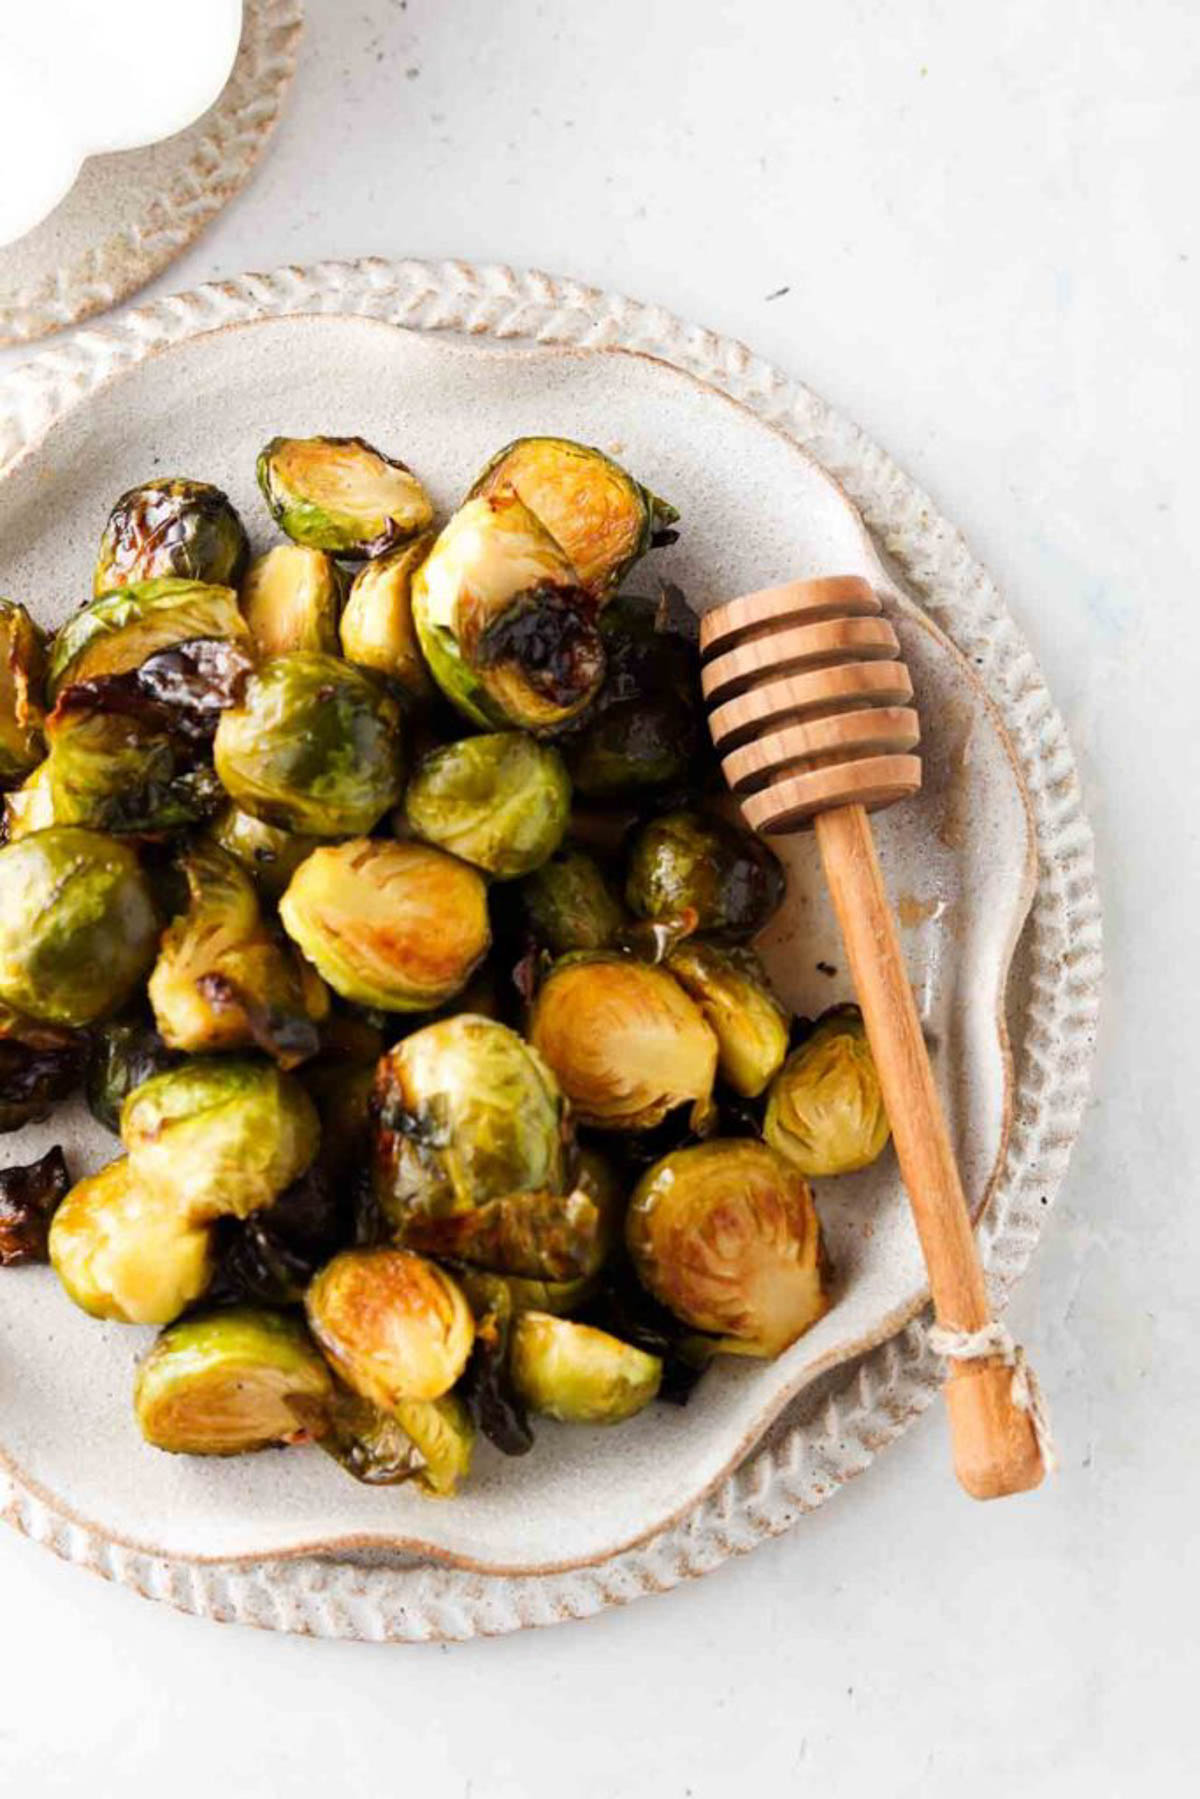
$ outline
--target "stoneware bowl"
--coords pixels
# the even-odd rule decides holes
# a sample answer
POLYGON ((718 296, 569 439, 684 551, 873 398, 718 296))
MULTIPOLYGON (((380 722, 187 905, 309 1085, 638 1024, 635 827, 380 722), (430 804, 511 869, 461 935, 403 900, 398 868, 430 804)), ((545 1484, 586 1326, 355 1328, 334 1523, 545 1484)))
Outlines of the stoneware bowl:
MULTIPOLYGON (((879 844, 973 1208, 1004 1202, 1001 1230, 984 1229, 985 1251, 1010 1279, 1024 1258, 1030 1132, 1048 1132, 1043 1090, 1031 1105, 1015 1073, 1008 1017, 1022 1058, 1030 1054, 1030 1003, 1045 1008, 1045 957, 1036 941, 1010 983, 1015 950, 1037 888, 1039 758, 1011 740, 987 669, 999 646, 958 648, 907 593, 843 489, 791 435, 675 361, 614 341, 581 345, 569 307, 511 276, 376 266, 248 280, 143 312, 101 344, 49 355, 8 385, 9 460, 0 485, 0 588, 54 626, 86 597, 97 537, 114 495, 155 473, 193 473, 229 491, 261 548, 273 535, 254 483, 255 452, 273 433, 360 433, 413 464, 446 514, 495 447, 524 432, 552 432, 601 444, 682 511, 680 542, 643 563, 632 584, 673 579, 697 608, 792 577, 856 571, 876 586, 899 633, 925 728, 923 793, 878 819, 879 844), (494 281, 505 280, 503 333, 494 281)), ((766 1465, 799 1475, 806 1442, 821 1443, 839 1381, 872 1350, 890 1357, 890 1379, 875 1384, 862 1434, 877 1447, 933 1393, 937 1369, 908 1325, 925 1303, 922 1264, 892 1154, 868 1172, 816 1190, 837 1277, 838 1301, 825 1319, 776 1363, 719 1365, 684 1410, 658 1406, 615 1433, 542 1425, 533 1454, 513 1462, 484 1447, 461 1498, 437 1505, 406 1489, 359 1488, 315 1449, 213 1462, 164 1456, 141 1443, 129 1412, 132 1366, 152 1334, 85 1319, 43 1269, 6 1275, 0 1319, 0 1449, 14 1520, 65 1551, 193 1608, 350 1636, 460 1635, 524 1622, 566 1614, 629 1595, 624 1571, 701 1531, 714 1502, 728 1510, 738 1467, 770 1431, 766 1465), (329 1592, 344 1572, 355 1602, 329 1592), (617 1590, 588 1600, 606 1571, 617 1590), (810 1401, 819 1390, 826 1412, 815 1425, 810 1401)), ((778 987, 797 1010, 810 1014, 851 995, 811 838, 785 840, 790 897, 761 942, 778 987)), ((1081 865, 1073 901, 1088 957, 1085 999, 1049 1072, 1054 1131, 1074 1135, 1098 963, 1086 826, 1078 819, 1069 755, 1055 720, 1056 780, 1068 782, 1081 865)), ((20 1161, 61 1140, 76 1175, 109 1160, 117 1145, 79 1108, 3 1142, 3 1156, 20 1161)), ((863 1447, 843 1443, 824 1480, 827 1489, 863 1463, 863 1447)), ((1062 1156, 1035 1176, 1043 1193, 1061 1173, 1062 1156)), ((683 328, 654 319, 660 339, 683 328)), ((750 1538, 781 1526, 764 1516, 750 1538)))

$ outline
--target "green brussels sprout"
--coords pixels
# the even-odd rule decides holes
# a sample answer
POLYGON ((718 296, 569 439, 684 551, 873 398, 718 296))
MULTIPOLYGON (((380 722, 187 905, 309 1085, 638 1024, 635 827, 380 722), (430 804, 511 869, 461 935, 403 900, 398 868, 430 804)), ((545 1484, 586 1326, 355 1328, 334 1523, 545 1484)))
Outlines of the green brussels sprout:
POLYGON ((155 835, 191 826, 212 815, 224 797, 212 767, 198 760, 194 744, 174 733, 156 707, 128 710, 92 693, 105 682, 74 684, 62 692, 45 728, 50 755, 38 774, 45 782, 54 823, 78 825, 115 834, 155 835))
POLYGON ((88 1108, 95 1119, 115 1134, 119 1133, 121 1109, 128 1094, 154 1076, 177 1064, 179 1057, 167 1047, 150 1017, 139 1011, 132 1016, 123 1016, 100 1027, 93 1033, 88 1064, 86 1092, 88 1108))
POLYGON ((406 1246, 444 1260, 456 1260, 493 1271, 536 1280, 563 1282, 594 1274, 604 1261, 608 1243, 600 1209, 583 1190, 568 1193, 522 1192, 487 1201, 470 1210, 439 1215, 415 1214, 402 1226, 401 1237, 406 1246))
POLYGON ((214 1272, 210 1230, 188 1220, 170 1196, 145 1188, 135 1177, 129 1157, 122 1157, 74 1186, 56 1210, 49 1232, 49 1259, 71 1301, 93 1317, 131 1324, 168 1324, 204 1293, 214 1272))
POLYGON ((257 648, 265 658, 295 651, 307 651, 338 655, 339 649, 338 623, 342 596, 342 580, 337 565, 324 551, 290 543, 275 546, 252 561, 241 587, 242 610, 257 648))
POLYGON ((404 802, 408 823, 418 835, 503 880, 527 874, 545 862, 562 840, 569 818, 570 788, 563 760, 555 749, 518 730, 465 738, 427 753, 410 779, 404 802))
POLYGON ((692 778, 702 743, 698 650, 680 634, 659 624, 659 610, 652 601, 620 594, 606 607, 599 623, 608 665, 605 680, 593 705, 563 745, 574 788, 588 798, 603 800, 642 795, 692 778))
POLYGON ((272 516, 292 541, 351 560, 380 556, 430 527, 434 508, 420 481, 403 463, 387 457, 358 437, 274 438, 263 448, 257 460, 257 480, 272 516))
POLYGON ((0 1002, 0 1134, 10 1133, 47 1117, 55 1100, 67 1097, 80 1082, 87 1056, 87 1037, 80 1032, 27 1019, 0 1002))
POLYGON ((526 920, 541 943, 557 956, 576 951, 596 951, 610 946, 627 921, 625 911, 610 882, 594 859, 583 851, 567 848, 559 850, 523 881, 520 890, 526 920))
POLYGON ((323 1431, 334 1394, 329 1370, 299 1319, 249 1306, 196 1313, 166 1329, 138 1366, 132 1401, 142 1436, 153 1446, 167 1452, 196 1455, 232 1455, 305 1440, 323 1431))
POLYGON ((809 1178, 846 1174, 865 1168, 876 1160, 888 1143, 890 1128, 876 1067, 858 1006, 846 1005, 827 1011, 805 1042, 786 1061, 771 1084, 763 1130, 766 1140, 809 1178))
POLYGON ((225 494, 209 483, 180 478, 149 481, 126 492, 114 505, 102 535, 92 588, 97 596, 135 584, 166 577, 196 582, 235 586, 240 579, 248 556, 248 541, 240 518, 225 494))
POLYGON ((626 1240, 638 1277, 650 1293, 686 1324, 717 1336, 724 1352, 776 1357, 824 1314, 829 1304, 819 1221, 805 1177, 770 1146, 752 1139, 716 1139, 669 1154, 649 1169, 634 1192, 627 1220, 626 1240))
POLYGON ((626 902, 638 916, 659 922, 688 921, 694 930, 734 940, 748 938, 761 930, 782 902, 786 882, 780 861, 760 838, 719 818, 678 810, 648 822, 631 845, 626 886, 626 902))
POLYGON ((718 1054, 717 1040, 698 1007, 666 970, 622 955, 601 952, 566 957, 552 968, 535 999, 530 1026, 530 1040, 552 1069, 580 1122, 611 1130, 640 1131, 654 1127, 676 1107, 690 1102, 693 1128, 701 1129, 710 1114, 718 1054))
POLYGON ((48 1232, 53 1215, 71 1185, 62 1148, 55 1146, 33 1163, 0 1168, 0 1266, 18 1266, 48 1261, 48 1232))
POLYGON ((40 635, 23 606, 0 597, 0 787, 15 786, 32 773, 44 754, 43 735, 44 716, 40 695, 44 671, 44 655, 40 635))
POLYGON ((310 1285, 304 1302, 309 1326, 333 1368, 353 1391, 392 1412, 403 1402, 436 1400, 448 1393, 465 1368, 474 1337, 474 1322, 468 1302, 455 1281, 432 1262, 399 1248, 347 1250, 328 1263, 310 1285))
POLYGON ((458 1270, 458 1276, 477 1316, 493 1305, 496 1286, 503 1287, 513 1315, 526 1311, 538 1311, 565 1317, 584 1306, 597 1288, 596 1277, 590 1275, 562 1281, 554 1281, 479 1270, 468 1266, 458 1270))
POLYGON ((513 1328, 510 1365, 514 1387, 529 1409, 566 1423, 615 1424, 634 1417, 656 1397, 662 1378, 662 1360, 593 1327, 536 1311, 526 1311, 518 1315, 513 1328))
POLYGON ((427 556, 435 538, 427 532, 406 546, 364 564, 355 574, 340 622, 341 650, 347 660, 394 682, 413 699, 424 700, 432 696, 433 686, 420 649, 412 609, 412 582, 417 570, 427 556))
POLYGON ((721 948, 698 939, 685 939, 668 954, 666 966, 683 988, 695 1000, 717 1038, 719 1074, 738 1095, 752 1099, 762 1093, 782 1065, 788 1049, 789 1015, 771 990, 759 956, 747 948, 721 948))
POLYGON ((233 856, 247 869, 261 892, 269 899, 278 899, 303 861, 326 840, 318 837, 295 834, 269 824, 229 804, 209 825, 209 834, 220 847, 233 856))
POLYGON ((526 437, 515 440, 493 457, 471 490, 470 498, 514 491, 562 547, 577 570, 581 584, 600 605, 638 559, 653 545, 673 541, 676 534, 667 530, 679 517, 677 510, 642 486, 600 450, 564 438, 526 437))
POLYGON ((61 822, 55 815, 55 798, 48 761, 43 761, 20 786, 4 795, 4 839, 13 844, 22 838, 61 822))
POLYGON ((119 1009, 146 972, 154 956, 159 926, 151 893, 135 854, 128 846, 98 833, 67 826, 54 826, 0 848, 0 1000, 31 1019, 71 1026, 88 1025, 119 1009))
POLYGON ((469 500, 448 522, 412 582, 412 610, 420 645, 434 680, 457 709, 478 726, 523 728, 539 734, 554 732, 584 710, 600 688, 605 668, 603 642, 592 618, 592 604, 561 547, 514 494, 469 500))
POLYGON ((466 1406, 452 1393, 437 1399, 400 1401, 388 1412, 346 1389, 340 1389, 333 1405, 330 1425, 319 1445, 356 1479, 368 1485, 389 1485, 412 1480, 423 1491, 435 1497, 450 1497, 469 1471, 475 1433, 466 1406))
POLYGON ((399 708, 373 677, 333 657, 311 652, 294 652, 271 659, 247 685, 242 704, 223 713, 214 740, 214 761, 220 780, 238 807, 281 829, 318 836, 353 836, 369 832, 399 797, 403 787, 399 708))
POLYGON ((165 577, 139 582, 99 596, 66 621, 55 636, 49 657, 48 690, 52 699, 67 685, 133 671, 158 652, 198 640, 228 640, 247 650, 253 645, 233 587, 165 577))

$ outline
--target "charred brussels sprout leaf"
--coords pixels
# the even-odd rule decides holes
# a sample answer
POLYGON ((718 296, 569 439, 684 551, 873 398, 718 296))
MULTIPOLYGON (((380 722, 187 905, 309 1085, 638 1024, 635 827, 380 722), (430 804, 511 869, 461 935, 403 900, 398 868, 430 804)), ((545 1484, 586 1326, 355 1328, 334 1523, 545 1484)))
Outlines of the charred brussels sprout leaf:
POLYGON ((645 824, 631 848, 626 889, 627 903, 640 917, 666 923, 687 919, 697 931, 736 940, 750 937, 761 930, 781 903, 786 883, 778 858, 758 837, 719 818, 678 810, 645 824))
POLYGON ((44 657, 40 635, 23 606, 0 598, 0 787, 13 787, 25 779, 37 765, 44 752, 42 731, 44 719, 41 697, 44 657))
POLYGON ((34 1163, 0 1169, 0 1267, 47 1261, 48 1257, 48 1233, 54 1212, 68 1190, 70 1182, 62 1149, 56 1146, 34 1163))
POLYGON ((232 586, 239 582, 249 550, 242 522, 225 494, 208 483, 180 478, 151 481, 127 491, 114 505, 101 540, 93 584, 95 595, 163 577, 232 586))
POLYGON ((474 1323, 468 1302, 455 1281, 430 1261, 400 1249, 380 1248, 346 1251, 327 1264, 311 1284, 305 1302, 310 1328, 336 1372, 357 1394, 390 1411, 409 1400, 437 1400, 449 1391, 464 1370, 474 1337, 474 1323))
POLYGON ((169 1452, 197 1455, 232 1455, 322 1434, 333 1399, 333 1383, 328 1369, 300 1320, 247 1306, 194 1314, 166 1329, 140 1364, 134 1387, 134 1411, 143 1436, 153 1446, 169 1452))
POLYGON ((213 1273, 209 1230, 189 1222, 170 1196, 145 1190, 134 1177, 129 1158, 123 1156, 70 1190, 54 1215, 49 1234, 49 1258, 68 1296, 82 1309, 96 1318, 136 1324, 168 1324, 203 1294, 213 1273))
POLYGON ((762 1093, 782 1065, 788 1047, 789 1015, 771 991, 762 963, 752 951, 742 948, 725 949, 694 939, 687 939, 669 953, 666 966, 699 1006, 717 1039, 719 1075, 740 1095, 751 1099, 762 1093))
POLYGON ((512 1329, 511 1370, 515 1389, 530 1409, 567 1423, 614 1424, 632 1418, 655 1398, 663 1375, 660 1359, 593 1327, 531 1310, 518 1316, 512 1329))
POLYGON ((346 1388, 337 1389, 328 1429, 319 1441, 322 1448, 356 1479, 367 1485, 391 1485, 412 1480, 423 1491, 440 1498, 452 1495, 469 1470, 473 1446, 473 1427, 466 1408, 454 1394, 437 1400, 399 1402, 391 1412, 384 1410, 346 1388))
POLYGON ((277 545, 253 561, 242 585, 242 611, 261 655, 269 657, 294 651, 313 651, 336 655, 339 650, 338 624, 342 591, 341 577, 336 564, 324 551, 295 544, 277 545))
POLYGON ((476 1333, 474 1347, 458 1389, 475 1425, 503 1454, 521 1456, 534 1446, 526 1410, 514 1387, 509 1366, 512 1331, 516 1313, 509 1287, 502 1278, 478 1275, 473 1286, 463 1286, 475 1314, 476 1333))
POLYGON ((217 1227, 217 1269, 208 1296, 215 1301, 244 1300, 275 1306, 299 1304, 312 1277, 352 1237, 349 1196, 321 1154, 312 1166, 267 1207, 243 1220, 223 1219, 217 1227))
POLYGON ((151 1017, 140 1015, 114 1020, 100 1028, 93 1036, 87 1074, 87 1102, 93 1117, 114 1133, 118 1133, 121 1109, 129 1093, 157 1074, 176 1064, 179 1059, 164 1042, 151 1017))
POLYGON ((523 732, 513 731, 469 737, 430 752, 417 767, 404 797, 408 823, 420 836, 503 880, 527 874, 544 862, 560 844, 568 823, 570 791, 564 763, 556 750, 523 732))
POLYGON ((214 759, 221 782, 240 809, 284 830, 321 836, 352 836, 370 831, 399 797, 403 786, 399 709, 373 677, 335 658, 317 653, 297 652, 272 658, 248 684, 241 706, 223 713, 215 738, 214 759))
POLYGON ((278 899, 303 861, 324 842, 322 838, 295 834, 266 823, 229 804, 210 826, 210 834, 216 843, 240 862, 251 875, 260 891, 269 899, 278 899))
POLYGON ((521 897, 527 921, 538 940, 555 955, 604 949, 611 945, 626 922, 626 913, 610 882, 595 860, 584 852, 568 848, 557 852, 521 884, 521 897))
POLYGON ((877 1071, 858 1007, 841 1005, 825 1015, 801 1047, 791 1055, 776 1076, 769 1094, 764 1131, 767 1141, 808 1177, 844 1175, 869 1166, 882 1152, 891 1134, 877 1071))
POLYGON ((658 610, 652 601, 621 595, 605 609, 600 626, 606 653, 607 675, 594 704, 563 746, 576 791, 591 799, 632 798, 684 783, 694 777, 703 739, 699 709, 699 666, 697 649, 675 631, 660 628, 658 610))
POLYGON ((49 690, 52 698, 65 686, 135 670, 157 653, 200 640, 227 640, 247 651, 253 646, 233 587, 167 577, 140 582, 97 597, 65 623, 55 637, 50 655, 49 690))
POLYGON ((87 1037, 68 1028, 44 1024, 22 1017, 0 1002, 0 1134, 11 1132, 47 1117, 53 1103, 71 1093, 82 1078, 88 1051, 87 1037))
POLYGON ((293 541, 346 559, 381 556, 431 526, 434 509, 421 483, 404 463, 390 459, 358 437, 275 438, 260 453, 257 464, 258 482, 273 518, 293 541))
POLYGON ((412 609, 412 580, 433 544, 433 534, 426 533, 410 544, 363 565, 355 575, 340 622, 341 651, 349 662, 372 670, 396 684, 414 700, 426 700, 434 689, 419 645, 412 609))

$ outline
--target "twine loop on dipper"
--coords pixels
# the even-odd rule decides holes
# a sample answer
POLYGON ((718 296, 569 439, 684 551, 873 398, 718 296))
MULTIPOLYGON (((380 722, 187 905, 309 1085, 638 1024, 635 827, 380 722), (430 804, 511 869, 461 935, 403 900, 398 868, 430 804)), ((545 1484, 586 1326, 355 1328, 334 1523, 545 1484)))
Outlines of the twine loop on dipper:
POLYGON ((962 1331, 934 1323, 928 1333, 930 1344, 936 1354, 951 1360, 963 1362, 999 1358, 1013 1371, 1011 1395, 1014 1405, 1029 1416, 1043 1465, 1048 1474, 1056 1471, 1058 1464, 1047 1404, 1037 1375, 1027 1362, 1023 1349, 1015 1343, 1007 1327, 1000 1320, 993 1320, 975 1332, 962 1331))

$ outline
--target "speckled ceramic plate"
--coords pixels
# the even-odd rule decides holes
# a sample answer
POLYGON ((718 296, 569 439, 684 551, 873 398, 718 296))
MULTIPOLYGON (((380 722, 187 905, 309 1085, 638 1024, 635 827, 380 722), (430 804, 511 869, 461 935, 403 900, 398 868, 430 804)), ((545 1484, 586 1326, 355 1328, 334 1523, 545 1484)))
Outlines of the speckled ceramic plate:
MULTIPOLYGON (((820 406, 740 351, 625 302, 506 272, 371 264, 238 282, 134 315, 117 333, 52 352, 9 382, 0 451, 11 456, 0 490, 0 586, 55 623, 83 597, 98 528, 114 492, 156 470, 185 469, 227 486, 260 540, 266 523, 253 489, 253 453, 272 431, 359 431, 410 459, 448 509, 492 447, 523 431, 548 430, 601 442, 682 508, 682 540, 654 560, 699 606, 794 575, 857 570, 879 588, 900 633, 927 730, 924 794, 880 820, 880 841, 972 1202, 991 1205, 984 1246, 1009 1279, 1031 1246, 1030 1178, 1045 1192, 1059 1174, 1081 1102, 1098 960, 1088 843, 1062 732, 1027 658, 1021 741, 1011 740, 1001 715, 1015 656, 1011 623, 993 599, 958 649, 908 596, 844 491, 787 430, 789 407, 820 406), (1061 936, 1072 928, 1073 985, 1046 961, 1044 917, 1014 991, 1009 966, 1035 890, 1036 851, 1048 842, 1030 778, 1059 792, 1059 858, 1037 889, 1061 936), (1007 990, 1023 1065, 1015 1077, 1005 1020, 1007 990), (1047 1059, 1042 1038, 1051 1018, 1070 1020, 1047 1059)), ((484 1450, 467 1492, 451 1505, 353 1486, 315 1450, 217 1464, 162 1457, 140 1445, 128 1413, 129 1374, 146 1334, 96 1325, 72 1310, 44 1270, 7 1277, 0 1321, 1 1442, 13 1520, 69 1553, 193 1608, 342 1635, 460 1635, 584 1611, 680 1577, 773 1529, 857 1469, 932 1394, 937 1372, 910 1321, 923 1303, 921 1263, 891 1157, 866 1174, 817 1192, 840 1282, 831 1314, 776 1364, 720 1367, 682 1413, 658 1407, 615 1435, 543 1426, 534 1455, 514 1463, 484 1450), (855 1361, 859 1420, 835 1406, 855 1361), (735 1471, 768 1431, 744 1499, 735 1471)), ((848 994, 841 956, 810 845, 790 846, 790 905, 763 945, 792 1003, 809 1012, 848 994)), ((63 1134, 80 1169, 108 1158, 114 1143, 80 1117, 5 1143, 14 1157, 63 1134)), ((904 554, 944 529, 924 514, 886 546, 904 554)), ((870 481, 902 481, 879 457, 855 444, 870 481)), ((953 594, 986 579, 964 561, 953 594)))

